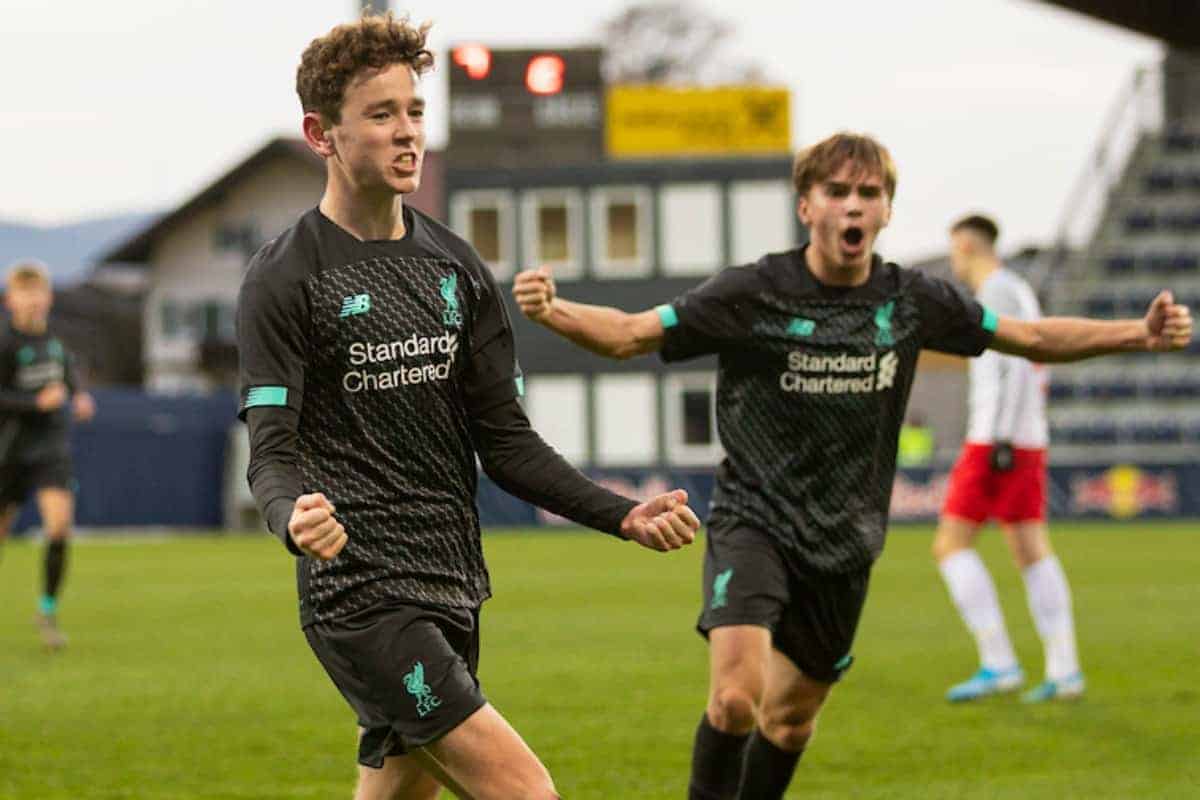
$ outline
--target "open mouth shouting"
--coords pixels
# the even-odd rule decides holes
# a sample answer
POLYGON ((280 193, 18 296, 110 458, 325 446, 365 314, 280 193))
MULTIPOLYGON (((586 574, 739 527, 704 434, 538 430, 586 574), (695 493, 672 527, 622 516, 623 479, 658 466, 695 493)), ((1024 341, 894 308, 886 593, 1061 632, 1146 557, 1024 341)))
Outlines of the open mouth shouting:
POLYGON ((864 249, 865 235, 863 229, 857 226, 851 226, 842 231, 840 240, 843 251, 848 255, 856 256, 861 254, 864 249))
POLYGON ((415 153, 404 153, 393 162, 394 169, 403 174, 410 174, 415 172, 417 168, 417 157, 415 153))

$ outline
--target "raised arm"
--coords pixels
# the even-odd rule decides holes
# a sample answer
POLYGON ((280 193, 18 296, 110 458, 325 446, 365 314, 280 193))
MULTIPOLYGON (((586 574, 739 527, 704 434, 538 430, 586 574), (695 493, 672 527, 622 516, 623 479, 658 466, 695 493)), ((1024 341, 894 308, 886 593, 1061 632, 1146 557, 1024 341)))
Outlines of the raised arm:
POLYGON ((1019 356, 1038 362, 1068 362, 1117 352, 1182 350, 1187 347, 1192 337, 1192 323, 1189 308, 1175 303, 1171 292, 1164 290, 1152 302, 1145 316, 1141 319, 1107 321, 1064 317, 1049 317, 1034 321, 1023 321, 1008 317, 999 317, 991 347, 1001 352, 1019 356))
POLYGON ((558 297, 554 280, 548 269, 543 267, 535 270, 527 270, 517 274, 513 287, 513 294, 523 314, 595 354, 621 360, 657 351, 662 347, 664 325, 658 311, 653 309, 638 313, 628 313, 614 308, 574 302, 558 297))

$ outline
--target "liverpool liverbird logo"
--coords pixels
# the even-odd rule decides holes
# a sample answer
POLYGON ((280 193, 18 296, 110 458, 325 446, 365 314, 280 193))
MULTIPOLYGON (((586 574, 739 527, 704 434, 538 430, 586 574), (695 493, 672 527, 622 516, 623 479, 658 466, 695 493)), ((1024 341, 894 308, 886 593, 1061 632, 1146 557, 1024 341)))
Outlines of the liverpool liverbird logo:
POLYGON ((459 310, 459 302, 457 296, 457 275, 453 273, 441 279, 440 286, 440 293, 446 304, 443 314, 444 324, 448 327, 460 328, 462 323, 462 317, 459 310))
POLYGON ((733 574, 733 568, 729 568, 723 572, 716 575, 713 584, 713 588, 712 599, 710 609, 715 610, 727 606, 727 592, 728 586, 733 574))
POLYGON ((892 318, 896 302, 892 300, 877 309, 874 321, 877 329, 875 342, 878 347, 892 347, 895 343, 892 327, 892 318))
POLYGON ((425 682, 424 675, 424 665, 420 662, 416 662, 411 672, 404 675, 403 680, 406 689, 416 700, 418 715, 423 718, 441 704, 441 700, 433 695, 432 690, 425 682))

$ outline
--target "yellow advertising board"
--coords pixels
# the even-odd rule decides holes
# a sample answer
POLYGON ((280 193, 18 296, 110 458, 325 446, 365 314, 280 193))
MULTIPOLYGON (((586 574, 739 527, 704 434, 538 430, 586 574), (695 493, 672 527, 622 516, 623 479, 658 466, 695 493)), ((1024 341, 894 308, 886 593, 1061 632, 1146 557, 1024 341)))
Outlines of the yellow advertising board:
POLYGON ((606 100, 606 152, 610 158, 641 158, 657 156, 692 156, 711 157, 761 155, 787 153, 791 151, 789 93, 787 89, 767 87, 731 87, 703 88, 629 85, 609 87, 606 100))

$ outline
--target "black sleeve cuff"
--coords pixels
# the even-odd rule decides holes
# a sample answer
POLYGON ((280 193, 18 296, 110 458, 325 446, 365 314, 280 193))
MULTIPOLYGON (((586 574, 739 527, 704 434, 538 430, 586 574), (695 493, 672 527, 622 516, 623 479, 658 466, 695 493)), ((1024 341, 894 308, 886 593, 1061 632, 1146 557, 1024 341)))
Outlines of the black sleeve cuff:
POLYGON ((297 556, 304 556, 295 543, 288 532, 288 526, 295 503, 294 498, 278 497, 267 503, 264 514, 269 529, 276 537, 280 539, 290 553, 297 556))

